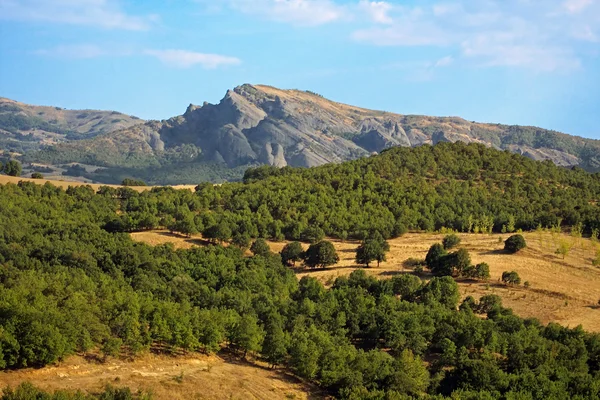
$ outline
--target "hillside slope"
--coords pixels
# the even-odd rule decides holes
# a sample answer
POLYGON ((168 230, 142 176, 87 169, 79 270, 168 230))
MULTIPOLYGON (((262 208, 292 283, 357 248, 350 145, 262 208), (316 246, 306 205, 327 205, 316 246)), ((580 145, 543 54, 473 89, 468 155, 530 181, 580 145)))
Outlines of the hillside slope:
MULTIPOLYGON (((536 160, 548 159, 561 166, 578 166, 594 171, 600 167, 600 141, 582 138, 534 127, 476 123, 456 117, 434 117, 398 114, 364 109, 330 101, 315 93, 295 90, 282 90, 268 86, 244 84, 228 91, 219 104, 190 105, 184 114, 164 121, 152 121, 106 132, 89 139, 55 145, 40 153, 30 154, 27 160, 52 164, 78 162, 112 168, 156 168, 152 176, 160 175, 163 169, 182 164, 203 165, 209 164, 232 168, 261 164, 277 166, 309 167, 359 158, 395 146, 415 146, 446 141, 474 142, 524 155, 536 160)), ((165 181, 161 183, 184 183, 177 181, 165 181)), ((136 175, 136 171, 128 171, 130 175, 136 175)), ((171 174, 171 179, 179 179, 171 174)))
POLYGON ((112 131, 124 129, 143 122, 139 118, 114 111, 82 110, 68 110, 56 107, 30 105, 9 99, 0 97, 0 148, 8 150, 17 150, 23 147, 27 149, 34 148, 38 145, 53 145, 58 143, 89 138, 112 131))

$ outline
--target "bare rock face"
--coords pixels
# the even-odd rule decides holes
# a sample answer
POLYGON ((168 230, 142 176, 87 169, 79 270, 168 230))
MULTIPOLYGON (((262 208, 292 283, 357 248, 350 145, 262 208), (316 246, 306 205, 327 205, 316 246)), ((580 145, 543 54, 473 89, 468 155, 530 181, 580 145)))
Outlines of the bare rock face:
POLYGON ((231 167, 252 164, 266 164, 277 166, 309 167, 358 158, 395 146, 414 146, 450 141, 474 142, 522 154, 537 160, 549 159, 562 166, 580 165, 591 170, 600 170, 600 141, 580 138, 538 128, 475 123, 456 117, 434 117, 396 114, 364 109, 330 101, 314 93, 295 90, 282 90, 267 86, 245 84, 228 91, 218 104, 189 105, 184 114, 165 121, 152 121, 101 134, 85 143, 86 151, 93 152, 110 148, 124 153, 122 159, 140 152, 144 154, 164 152, 189 143, 200 148, 204 159, 226 163, 231 167))

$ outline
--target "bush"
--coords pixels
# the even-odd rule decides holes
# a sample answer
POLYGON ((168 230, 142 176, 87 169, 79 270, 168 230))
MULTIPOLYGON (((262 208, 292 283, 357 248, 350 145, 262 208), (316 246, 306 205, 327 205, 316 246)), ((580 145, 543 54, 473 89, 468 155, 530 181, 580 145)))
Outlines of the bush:
POLYGON ((509 252, 510 253, 515 253, 526 247, 526 242, 523 236, 519 234, 517 234, 508 238, 505 242, 505 248, 504 246, 505 251, 509 252))
POLYGON ((142 180, 137 180, 129 178, 124 178, 121 184, 123 186, 147 186, 145 182, 142 180))
POLYGON ((459 245, 461 241, 461 239, 455 234, 451 234, 446 236, 445 236, 442 242, 444 249, 449 250, 459 245))
POLYGON ((507 272, 509 271, 505 271, 502 275, 502 282, 506 283, 507 284, 514 284, 518 285, 522 282, 517 272, 513 271, 507 272))
POLYGON ((251 245, 250 250, 254 255, 259 255, 264 256, 270 253, 270 248, 268 244, 264 239, 260 238, 255 240, 253 244, 251 245))
POLYGON ((31 178, 34 179, 43 179, 44 177, 41 173, 37 172, 35 172, 31 174, 31 178))

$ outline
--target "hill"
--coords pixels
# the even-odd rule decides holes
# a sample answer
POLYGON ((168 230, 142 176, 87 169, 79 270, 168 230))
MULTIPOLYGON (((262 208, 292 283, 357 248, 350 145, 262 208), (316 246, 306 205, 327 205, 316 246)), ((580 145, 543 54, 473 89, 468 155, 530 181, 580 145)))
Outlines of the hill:
POLYGON ((263 164, 275 166, 311 167, 328 163, 336 163, 370 155, 394 146, 416 146, 447 141, 453 142, 480 143, 490 147, 522 154, 536 160, 548 159, 561 166, 579 166, 592 172, 600 168, 600 141, 582 138, 534 127, 476 123, 456 117, 434 117, 398 114, 364 109, 328 100, 317 94, 306 91, 277 89, 269 86, 244 84, 228 91, 223 99, 217 104, 190 105, 184 114, 162 121, 150 121, 103 133, 88 139, 55 144, 38 153, 28 153, 24 160, 53 164, 77 162, 109 169, 97 171, 91 179, 108 183, 117 183, 110 177, 116 174, 120 179, 125 174, 157 184, 193 183, 203 180, 219 181, 239 179, 247 166, 263 164))
MULTIPOLYGON (((598 315, 592 298, 598 295, 596 258, 577 243, 597 244, 600 225, 598 206, 600 179, 581 169, 567 169, 482 145, 458 143, 389 148, 377 156, 311 168, 261 166, 246 172, 243 182, 220 185, 200 184, 196 191, 155 188, 141 192, 104 187, 96 192, 87 185, 64 189, 25 182, 0 186, 0 368, 16 370, 53 365, 74 355, 142 358, 150 354, 218 354, 223 349, 235 359, 261 366, 268 363, 320 387, 326 394, 343 399, 417 398, 593 399, 600 397, 600 335, 571 325, 598 315), (326 236, 339 238, 343 264, 351 260, 357 242, 371 236, 391 243, 390 263, 400 262, 399 253, 421 255, 436 237, 407 231, 451 230, 463 231, 462 258, 463 272, 474 262, 488 261, 493 280, 507 267, 517 270, 530 285, 504 285, 491 281, 469 287, 454 270, 436 270, 431 262, 424 272, 405 273, 388 264, 391 279, 376 279, 376 269, 341 265, 339 275, 323 279, 317 267, 299 274, 257 239, 319 241, 326 236), (131 232, 148 233, 160 228, 191 237, 199 231, 210 245, 178 248, 166 242, 153 246, 132 240, 131 232), (494 232, 505 235, 519 229, 546 232, 556 243, 546 238, 536 244, 536 232, 526 236, 530 246, 515 256, 493 247, 494 232), (549 258, 552 247, 562 246, 560 230, 570 230, 571 253, 549 258), (505 306, 526 304, 548 308, 541 315, 521 310, 524 319, 505 306), (560 306, 574 314, 560 319, 560 306), (254 239, 252 256, 244 253, 254 239), (550 322, 558 319, 569 327, 550 322)), ((335 264, 334 246, 324 242, 318 255, 335 264)), ((115 376, 108 367, 100 375, 115 376)), ((450 255, 443 264, 459 259, 450 255)), ((173 371, 172 365, 157 373, 173 371)))
POLYGON ((114 111, 82 110, 69 110, 58 107, 38 106, 25 104, 20 102, 0 97, 0 149, 19 152, 36 150, 40 145, 54 145, 61 143, 91 138, 104 133, 124 129, 143 122, 139 118, 114 111))

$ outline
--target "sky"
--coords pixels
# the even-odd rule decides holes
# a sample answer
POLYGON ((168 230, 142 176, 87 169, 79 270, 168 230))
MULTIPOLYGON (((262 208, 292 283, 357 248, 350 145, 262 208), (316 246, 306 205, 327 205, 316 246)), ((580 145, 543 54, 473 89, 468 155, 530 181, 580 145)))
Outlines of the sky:
POLYGON ((147 119, 165 119, 183 113, 188 104, 217 103, 227 90, 244 83, 265 84, 287 89, 311 90, 333 100, 362 107, 399 113, 462 117, 472 121, 539 126, 581 136, 600 139, 600 0, 423 0, 401 1, 329 0, 0 0, 0 96, 28 103, 65 107, 115 110, 147 119))

